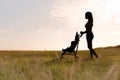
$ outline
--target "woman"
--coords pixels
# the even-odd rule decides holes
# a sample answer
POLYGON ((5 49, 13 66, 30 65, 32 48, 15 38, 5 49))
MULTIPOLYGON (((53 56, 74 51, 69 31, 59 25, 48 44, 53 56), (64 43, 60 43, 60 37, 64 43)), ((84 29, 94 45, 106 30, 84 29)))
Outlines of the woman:
POLYGON ((92 47, 92 41, 94 37, 92 30, 93 24, 93 20, 92 13, 90 12, 86 12, 85 17, 87 20, 88 18, 88 21, 85 26, 86 30, 87 31, 81 31, 81 35, 82 34, 86 33, 86 37, 88 48, 90 51, 90 58, 93 58, 93 55, 97 56, 95 57, 98 58, 98 56, 92 47))

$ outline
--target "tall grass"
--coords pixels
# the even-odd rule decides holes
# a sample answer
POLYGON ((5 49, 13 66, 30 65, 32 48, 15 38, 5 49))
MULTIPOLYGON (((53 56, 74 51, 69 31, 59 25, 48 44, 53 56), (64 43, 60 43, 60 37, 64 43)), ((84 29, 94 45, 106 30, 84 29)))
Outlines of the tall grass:
POLYGON ((61 52, 59 51, 10 51, 4 52, 6 51, 0 52, 0 80, 120 80, 120 50, 117 48, 109 48, 107 49, 96 49, 97 52, 100 57, 99 59, 93 58, 95 59, 90 60, 89 57, 89 52, 87 51, 79 51, 78 54, 79 58, 78 59, 74 59, 74 57, 69 55, 65 55, 65 58, 61 60, 59 59, 60 55, 61 52))

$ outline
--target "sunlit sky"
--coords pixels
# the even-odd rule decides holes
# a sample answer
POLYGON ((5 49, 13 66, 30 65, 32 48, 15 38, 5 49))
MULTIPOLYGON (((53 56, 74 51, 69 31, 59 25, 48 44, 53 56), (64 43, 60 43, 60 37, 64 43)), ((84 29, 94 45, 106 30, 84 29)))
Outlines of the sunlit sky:
MULTIPOLYGON (((94 48, 99 47, 112 46, 119 45, 120 43, 120 0, 0 0, 0 50, 60 50, 69 46, 70 46, 70 42, 75 39, 74 38, 76 31, 80 32, 85 30, 84 24, 85 25, 87 20, 85 18, 85 12, 89 11, 93 13, 94 24, 93 29, 94 35, 93 46, 94 48)), ((87 47, 85 35, 83 35, 80 39, 79 46, 79 50, 86 49, 87 49, 87 47)))

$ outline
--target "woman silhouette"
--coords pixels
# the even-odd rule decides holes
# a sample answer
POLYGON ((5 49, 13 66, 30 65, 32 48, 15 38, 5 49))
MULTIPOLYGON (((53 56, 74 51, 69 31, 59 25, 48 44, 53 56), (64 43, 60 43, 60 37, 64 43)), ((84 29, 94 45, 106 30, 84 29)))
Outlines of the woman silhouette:
POLYGON ((92 13, 90 12, 86 12, 85 17, 87 20, 88 18, 88 21, 85 26, 86 30, 87 31, 81 31, 82 36, 85 32, 86 33, 86 37, 88 48, 90 52, 90 58, 93 58, 93 55, 97 56, 95 57, 98 58, 98 56, 92 47, 92 41, 94 37, 92 30, 93 24, 93 20, 92 13))

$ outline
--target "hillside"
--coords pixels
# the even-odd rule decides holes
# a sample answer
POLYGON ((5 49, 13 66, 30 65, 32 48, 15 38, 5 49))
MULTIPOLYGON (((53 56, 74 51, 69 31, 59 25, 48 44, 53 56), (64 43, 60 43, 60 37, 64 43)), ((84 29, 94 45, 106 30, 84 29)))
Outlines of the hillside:
POLYGON ((118 46, 114 47, 99 48, 95 49, 97 53, 99 56, 99 58, 97 60, 94 56, 94 59, 89 59, 89 51, 78 51, 78 59, 74 59, 74 57, 70 55, 66 55, 64 56, 65 58, 61 60, 59 59, 60 57, 61 51, 0 51, 0 80, 120 80, 120 47, 118 46))

